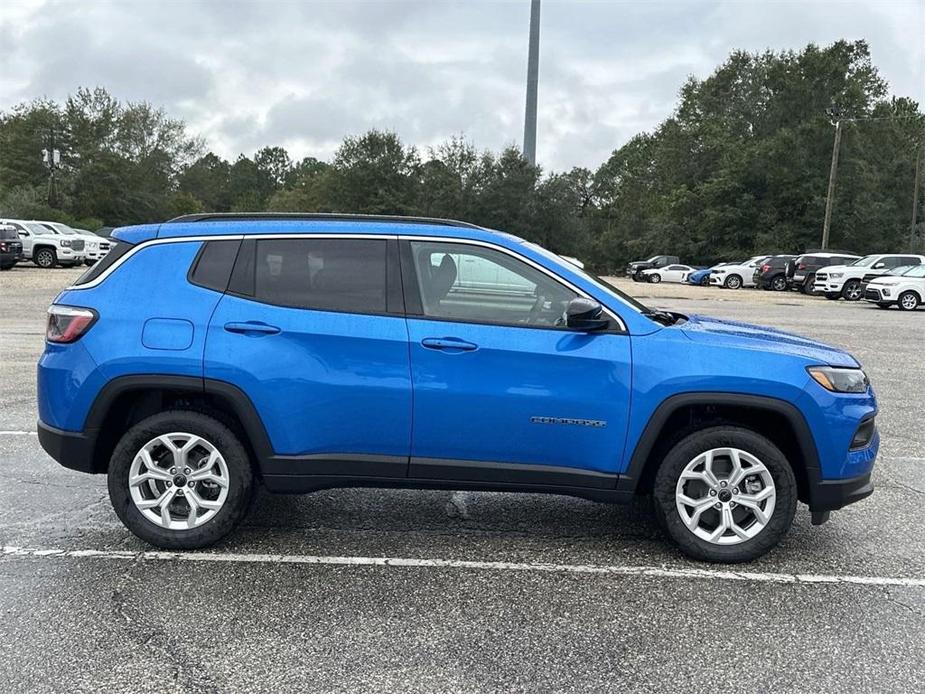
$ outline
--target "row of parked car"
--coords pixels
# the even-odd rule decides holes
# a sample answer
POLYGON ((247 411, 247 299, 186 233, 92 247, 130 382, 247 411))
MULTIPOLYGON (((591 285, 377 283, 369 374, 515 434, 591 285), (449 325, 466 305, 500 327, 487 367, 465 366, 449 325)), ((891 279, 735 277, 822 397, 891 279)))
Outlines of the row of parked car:
POLYGON ((875 254, 863 256, 845 252, 816 251, 800 255, 783 254, 755 256, 743 262, 723 262, 708 268, 680 264, 678 256, 659 255, 644 261, 636 261, 628 265, 627 274, 635 281, 684 283, 737 290, 746 287, 777 291, 795 290, 810 295, 821 295, 830 300, 858 301, 864 299, 883 309, 895 305, 904 310, 913 310, 925 303, 925 256, 913 254, 875 254))
POLYGON ((21 261, 30 260, 40 268, 49 269, 58 266, 72 267, 81 264, 91 265, 106 256, 115 244, 111 239, 102 237, 88 230, 76 229, 59 222, 34 220, 0 219, 0 270, 8 270, 21 261))

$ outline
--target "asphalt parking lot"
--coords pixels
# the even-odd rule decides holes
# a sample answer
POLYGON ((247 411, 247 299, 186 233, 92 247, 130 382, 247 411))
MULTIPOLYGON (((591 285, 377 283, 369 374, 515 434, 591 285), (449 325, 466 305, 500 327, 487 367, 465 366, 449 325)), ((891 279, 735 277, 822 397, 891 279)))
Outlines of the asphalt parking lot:
POLYGON ((792 531, 777 550, 760 561, 733 569, 688 562, 662 539, 645 503, 620 508, 559 496, 351 489, 298 497, 261 495, 243 527, 211 552, 181 555, 153 552, 125 530, 109 507, 104 479, 65 470, 45 456, 35 436, 34 364, 42 348, 45 307, 79 270, 42 271, 28 265, 0 274, 0 365, 0 690, 29 692, 92 691, 185 692, 373 691, 432 692, 507 691, 689 691, 911 692, 925 690, 925 309, 911 314, 790 294, 624 283, 632 292, 652 305, 773 325, 847 348, 863 362, 880 398, 882 444, 873 497, 837 513, 822 527, 811 527, 808 510, 801 505, 792 531))

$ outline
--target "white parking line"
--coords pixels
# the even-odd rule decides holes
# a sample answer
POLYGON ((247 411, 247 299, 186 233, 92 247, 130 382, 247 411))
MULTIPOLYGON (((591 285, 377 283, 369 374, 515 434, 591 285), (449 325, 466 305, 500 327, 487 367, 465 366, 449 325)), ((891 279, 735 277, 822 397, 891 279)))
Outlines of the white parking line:
POLYGON ((0 435, 11 435, 21 436, 26 435, 33 436, 37 436, 37 432, 33 431, 20 431, 6 430, 4 431, 0 431, 0 435))
POLYGON ((263 564, 328 565, 354 567, 423 568, 477 570, 503 572, 537 572, 705 580, 738 581, 783 584, 826 584, 888 586, 911 588, 925 588, 925 578, 752 572, 715 569, 675 568, 648 566, 586 565, 431 559, 384 557, 297 555, 149 551, 139 552, 88 549, 68 550, 3 546, 0 550, 0 557, 163 561, 217 562, 263 564))

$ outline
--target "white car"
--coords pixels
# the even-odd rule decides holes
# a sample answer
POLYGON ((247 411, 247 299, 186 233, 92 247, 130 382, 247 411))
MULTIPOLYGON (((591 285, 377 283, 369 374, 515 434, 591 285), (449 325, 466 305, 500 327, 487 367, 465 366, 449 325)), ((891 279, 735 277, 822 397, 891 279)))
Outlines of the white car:
POLYGON ((874 254, 863 257, 848 265, 833 265, 820 268, 815 274, 814 292, 823 294, 828 299, 835 300, 843 298, 849 301, 859 301, 863 295, 862 283, 866 276, 880 276, 899 266, 917 265, 925 263, 925 255, 874 254))
POLYGON ((75 236, 84 240, 86 256, 85 261, 87 265, 91 265, 106 256, 111 249, 112 243, 107 239, 102 238, 91 232, 84 230, 77 230, 65 224, 59 222, 39 221, 38 223, 45 226, 55 233, 67 236, 75 236))
POLYGON ((45 269, 50 269, 57 265, 72 266, 83 263, 86 257, 84 249, 84 239, 60 235, 38 222, 14 219, 0 219, 0 223, 12 226, 16 231, 22 243, 24 259, 30 259, 38 266, 45 269))
POLYGON ((690 266, 677 264, 673 264, 660 268, 654 268, 641 271, 642 279, 651 283, 658 283, 663 281, 674 283, 681 283, 685 281, 689 273, 697 269, 690 266))
POLYGON ((771 256, 765 255, 753 257, 741 263, 730 263, 713 269, 710 274, 710 285, 723 287, 731 289, 738 289, 742 287, 755 287, 754 277, 756 268, 760 266, 762 262, 771 256))
POLYGON ((864 299, 882 308, 887 308, 895 303, 901 310, 912 311, 925 302, 925 263, 910 268, 904 274, 896 276, 885 276, 872 280, 867 286, 864 292, 864 299))

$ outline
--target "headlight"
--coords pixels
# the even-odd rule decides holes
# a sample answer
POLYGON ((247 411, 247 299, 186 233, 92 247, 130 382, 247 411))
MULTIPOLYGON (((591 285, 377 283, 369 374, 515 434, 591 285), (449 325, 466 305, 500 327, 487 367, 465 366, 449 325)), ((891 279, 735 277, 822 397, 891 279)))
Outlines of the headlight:
POLYGON ((829 274, 829 277, 835 279, 843 277, 844 273, 833 273, 829 274))
POLYGON ((71 241, 69 240, 61 240, 59 244, 63 247, 70 247, 71 245, 71 241))
POLYGON ((869 386, 869 381, 866 375, 861 369, 839 368, 824 366, 807 367, 810 376, 823 387, 829 391, 843 393, 866 393, 869 386))

